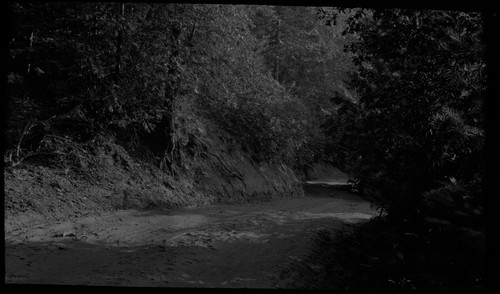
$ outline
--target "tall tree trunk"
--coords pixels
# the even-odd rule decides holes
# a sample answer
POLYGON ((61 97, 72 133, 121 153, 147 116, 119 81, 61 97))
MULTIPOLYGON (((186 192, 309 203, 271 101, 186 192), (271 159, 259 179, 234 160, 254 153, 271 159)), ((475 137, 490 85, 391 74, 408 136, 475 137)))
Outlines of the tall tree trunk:
POLYGON ((167 114, 165 115, 161 124, 164 129, 165 137, 167 141, 162 161, 160 163, 160 168, 163 170, 168 170, 171 175, 174 175, 174 171, 173 167, 175 160, 176 142, 175 113, 175 95, 167 95, 167 110, 167 114))
POLYGON ((121 3, 120 20, 119 22, 120 26, 117 33, 116 53, 115 56, 115 67, 114 78, 115 82, 119 82, 120 70, 120 66, 122 53, 123 39, 123 27, 122 29, 124 15, 125 7, 125 3, 121 3))
POLYGON ((171 175, 174 175, 173 165, 174 166, 177 145, 175 124, 176 104, 178 93, 179 82, 177 77, 179 69, 178 70, 177 59, 179 55, 180 45, 180 38, 181 28, 175 25, 172 27, 172 37, 173 47, 171 52, 169 65, 170 67, 167 73, 168 77, 165 93, 165 99, 167 103, 167 114, 169 122, 165 125, 165 132, 167 140, 166 148, 160 167, 162 169, 167 168, 171 175))
MULTIPOLYGON (((30 50, 31 50, 33 46, 34 36, 34 31, 32 31, 29 39, 30 41, 30 47, 29 45, 30 50)), ((30 73, 31 71, 31 58, 32 54, 30 54, 30 61, 27 68, 27 72, 30 73)))
POLYGON ((277 20, 276 23, 276 32, 275 36, 276 50, 275 60, 274 69, 274 77, 278 82, 279 66, 279 55, 280 37, 280 20, 277 20))

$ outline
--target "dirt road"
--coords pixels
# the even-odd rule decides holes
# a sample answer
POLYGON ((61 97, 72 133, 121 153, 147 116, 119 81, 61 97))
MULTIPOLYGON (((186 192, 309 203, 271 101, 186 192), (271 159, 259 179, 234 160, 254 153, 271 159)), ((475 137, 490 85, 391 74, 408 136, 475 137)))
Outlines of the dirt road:
POLYGON ((306 186, 306 198, 284 199, 259 204, 231 205, 162 211, 145 211, 129 210, 119 211, 104 215, 82 218, 72 222, 45 224, 12 232, 6 232, 5 241, 6 283, 43 284, 180 287, 203 287, 288 288, 289 282, 280 275, 292 262, 299 261, 309 253, 314 236, 321 230, 338 231, 347 223, 365 221, 375 214, 368 203, 360 198, 331 187, 325 187, 325 183, 313 184, 306 186))

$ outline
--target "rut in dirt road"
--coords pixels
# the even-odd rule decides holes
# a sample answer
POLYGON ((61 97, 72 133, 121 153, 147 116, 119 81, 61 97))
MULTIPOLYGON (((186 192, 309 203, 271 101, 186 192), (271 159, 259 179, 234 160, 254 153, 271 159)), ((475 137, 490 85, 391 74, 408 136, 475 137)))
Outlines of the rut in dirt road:
POLYGON ((358 197, 323 184, 312 198, 310 189, 307 197, 292 199, 283 199, 266 203, 216 206, 200 208, 163 211, 148 211, 126 210, 100 216, 83 218, 73 222, 44 225, 6 234, 6 283, 12 283, 143 286, 192 287, 206 287, 287 288, 289 282, 280 275, 291 263, 302 260, 310 251, 314 238, 320 230, 339 231, 346 224, 365 221, 376 214, 368 202, 358 197))

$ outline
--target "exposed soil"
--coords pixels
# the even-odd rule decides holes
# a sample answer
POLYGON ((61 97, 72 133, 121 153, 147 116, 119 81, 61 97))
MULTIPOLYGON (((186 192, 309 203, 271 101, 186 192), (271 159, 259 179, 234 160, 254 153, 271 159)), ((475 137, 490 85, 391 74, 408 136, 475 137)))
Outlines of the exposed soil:
MULTIPOLYGON (((303 260, 310 254, 321 235, 326 232, 330 235, 343 230, 346 226, 365 221, 376 214, 368 202, 358 197, 335 188, 323 187, 306 193, 306 197, 273 200, 269 202, 249 204, 218 205, 199 208, 160 210, 124 210, 92 216, 82 216, 66 222, 53 222, 35 225, 6 232, 5 239, 6 283, 134 286, 270 288, 296 288, 301 277, 289 273, 290 267, 303 260)), ((314 270, 318 265, 306 264, 314 270)))
POLYGON ((274 199, 300 197, 304 195, 301 183, 290 168, 284 165, 277 165, 255 162, 246 154, 236 147, 229 147, 224 141, 231 136, 211 130, 210 136, 201 136, 205 150, 192 155, 187 146, 183 152, 183 165, 176 167, 175 175, 171 176, 160 169, 154 158, 142 159, 132 156, 111 137, 99 136, 94 143, 85 144, 67 151, 69 155, 53 158, 49 161, 37 157, 14 168, 9 167, 4 171, 5 193, 4 201, 5 209, 5 230, 9 231, 45 222, 74 220, 90 215, 125 209, 149 210, 154 209, 169 209, 185 207, 199 207, 218 204, 251 203, 274 199))

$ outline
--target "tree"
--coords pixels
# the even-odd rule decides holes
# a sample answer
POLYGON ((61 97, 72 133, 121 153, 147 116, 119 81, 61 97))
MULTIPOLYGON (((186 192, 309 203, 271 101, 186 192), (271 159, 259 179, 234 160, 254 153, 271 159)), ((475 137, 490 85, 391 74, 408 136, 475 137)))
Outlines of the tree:
POLYGON ((360 11, 351 17, 348 31, 359 35, 360 41, 349 46, 359 70, 350 83, 360 96, 358 108, 359 115, 356 122, 359 130, 353 149, 355 161, 351 170, 365 192, 376 196, 380 204, 388 209, 391 215, 397 217, 409 217, 421 210, 425 202, 424 192, 440 187, 440 183, 455 179, 469 190, 462 196, 471 197, 479 195, 482 167, 481 153, 483 141, 481 100, 484 94, 485 85, 481 23, 480 15, 475 13, 436 11, 392 10, 360 11))
POLYGON ((253 11, 254 7, 242 6, 215 6, 210 14, 213 18, 205 16, 208 26, 200 29, 199 49, 192 57, 196 66, 191 69, 202 106, 210 112, 210 116, 224 128, 238 138, 243 147, 250 151, 256 160, 284 159, 282 157, 292 157, 296 150, 302 143, 300 134, 304 133, 303 121, 300 117, 283 114, 282 110, 287 109, 294 112, 295 107, 301 107, 297 100, 286 92, 284 88, 277 82, 267 70, 261 54, 262 44, 251 32, 253 23, 249 16, 253 11))
POLYGON ((343 25, 348 15, 333 8, 296 7, 280 6, 258 6, 253 8, 250 15, 253 22, 252 33, 256 36, 263 54, 266 68, 277 81, 292 95, 297 97, 302 103, 304 107, 307 130, 304 135, 304 142, 299 149, 296 159, 298 171, 306 169, 319 159, 329 160, 331 156, 325 155, 324 148, 326 141, 320 128, 330 114, 337 110, 339 102, 337 98, 350 100, 354 98, 353 94, 346 88, 344 82, 348 78, 347 73, 354 68, 348 56, 343 50, 343 46, 353 40, 351 35, 342 36, 343 25), (334 16, 338 23, 329 22, 327 17, 334 16))
MULTIPOLYGON (((125 132, 133 136, 140 132, 148 134, 167 117, 171 120, 175 115, 175 102, 181 68, 188 52, 187 48, 190 35, 192 13, 182 5, 163 5, 108 3, 81 3, 73 5, 62 3, 12 3, 11 8, 15 21, 11 35, 9 77, 11 100, 11 122, 14 126, 8 140, 11 145, 20 137, 23 148, 37 149, 44 137, 44 132, 60 132, 75 137, 82 131, 68 133, 68 128, 56 130, 55 118, 78 112, 80 121, 90 126, 90 136, 103 131, 125 132), (27 140, 29 136, 24 136, 22 125, 26 125, 24 132, 37 133, 34 140, 27 140), (25 109, 19 105, 34 105, 25 109), (36 125, 45 127, 32 128, 36 125)), ((75 126, 74 122, 65 120, 65 125, 75 126)), ((167 147, 167 154, 172 153, 174 147, 167 147)), ((172 123, 160 127, 174 127, 172 123)))
POLYGON ((87 142, 100 133, 110 134, 131 151, 144 145, 162 159, 157 163, 171 173, 180 162, 179 128, 182 120, 190 116, 194 108, 234 134, 245 147, 259 160, 291 158, 304 142, 306 120, 302 110, 303 105, 267 73, 262 51, 262 45, 252 33, 251 7, 224 5, 124 3, 80 3, 72 5, 61 3, 11 3, 14 19, 10 49, 9 79, 12 102, 9 121, 12 126, 9 136, 10 148, 17 149, 15 162, 22 160, 22 154, 41 149, 49 133, 68 137, 79 142, 87 142), (85 128, 87 135, 79 138, 85 128))

